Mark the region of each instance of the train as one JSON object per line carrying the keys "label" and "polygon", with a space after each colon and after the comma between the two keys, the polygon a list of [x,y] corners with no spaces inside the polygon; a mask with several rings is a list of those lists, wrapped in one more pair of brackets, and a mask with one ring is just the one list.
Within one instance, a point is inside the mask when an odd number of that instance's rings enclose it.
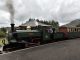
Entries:
{"label": "train", "polygon": [[[44,43],[47,43],[51,41],[58,41],[68,39],[79,38],[80,36],[80,32],[55,32],[55,28],[52,28],[53,32],[51,33],[47,32],[49,31],[45,29],[47,28],[40,28],[42,29],[28,30],[17,30],[14,32],[10,34],[9,35],[9,40],[10,42],[13,41],[18,42],[22,42],[26,43],[24,42],[37,43],[42,43],[40,44]],[[12,34],[12,35],[11,36],[11,34]],[[11,38],[13,39],[10,39]]]}
{"label": "train", "polygon": [[27,46],[32,45],[37,45],[49,43],[58,41],[67,40],[65,39],[69,40],[68,39],[80,38],[80,32],[62,32],[58,31],[60,32],[55,32],[55,28],[52,28],[53,32],[52,33],[48,32],[49,31],[45,29],[47,28],[38,28],[40,29],[30,30],[17,30],[13,32],[9,33],[8,34],[8,38],[9,44],[3,48],[15,48],[16,49],[29,47]]}

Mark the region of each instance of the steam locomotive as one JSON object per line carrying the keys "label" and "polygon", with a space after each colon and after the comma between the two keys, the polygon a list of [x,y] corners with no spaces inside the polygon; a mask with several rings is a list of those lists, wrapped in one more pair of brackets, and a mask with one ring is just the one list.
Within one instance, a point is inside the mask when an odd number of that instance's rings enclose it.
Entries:
{"label": "steam locomotive", "polygon": [[[53,38],[54,32],[53,33],[49,33],[44,27],[43,29],[39,29],[31,30],[16,30],[15,32],[9,33],[8,37],[8,41],[9,39],[10,43],[15,42],[24,43],[22,42],[26,43],[24,42],[33,43],[43,43],[48,42],[52,40],[53,40]],[[54,31],[54,29],[52,30]]]}
{"label": "steam locomotive", "polygon": [[57,41],[68,39],[79,38],[80,36],[80,32],[65,32],[67,33],[61,32],[55,32],[55,28],[51,29],[54,31],[52,33],[48,32],[49,31],[45,29],[47,28],[39,28],[41,29],[31,30],[16,30],[16,31],[11,33],[10,35],[9,33],[9,39],[10,43],[14,42],[12,41],[20,43],[26,43],[24,42],[28,43],[26,42],[31,43],[40,43],[41,44],[50,42],[54,41],[52,42]]}
{"label": "steam locomotive", "polygon": [[44,27],[42,28],[39,27],[39,29],[31,30],[17,30],[8,34],[8,36],[9,44],[3,48],[8,48],[6,47],[10,48],[19,49],[27,47],[31,44],[36,45],[38,45],[52,42],[66,40],[67,39],[80,38],[80,32],[55,32],[55,28],[52,28],[53,32],[52,33],[48,32],[49,31],[45,28]]}

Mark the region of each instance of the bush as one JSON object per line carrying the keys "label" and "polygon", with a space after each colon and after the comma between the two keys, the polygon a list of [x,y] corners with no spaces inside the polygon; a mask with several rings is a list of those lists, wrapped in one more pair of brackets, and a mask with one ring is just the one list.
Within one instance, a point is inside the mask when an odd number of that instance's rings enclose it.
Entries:
{"label": "bush", "polygon": [[6,28],[2,27],[0,30],[6,33],[7,29],[6,31]]}
{"label": "bush", "polygon": [[0,37],[6,37],[6,33],[5,33],[2,31],[0,31]]}

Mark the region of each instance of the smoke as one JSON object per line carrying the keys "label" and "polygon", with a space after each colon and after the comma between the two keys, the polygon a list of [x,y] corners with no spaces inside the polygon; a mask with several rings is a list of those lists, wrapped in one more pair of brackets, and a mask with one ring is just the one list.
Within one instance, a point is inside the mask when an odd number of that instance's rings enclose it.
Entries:
{"label": "smoke", "polygon": [[12,0],[6,0],[6,5],[10,14],[11,25],[12,24],[14,24],[14,11],[15,13],[14,9],[13,2]]}

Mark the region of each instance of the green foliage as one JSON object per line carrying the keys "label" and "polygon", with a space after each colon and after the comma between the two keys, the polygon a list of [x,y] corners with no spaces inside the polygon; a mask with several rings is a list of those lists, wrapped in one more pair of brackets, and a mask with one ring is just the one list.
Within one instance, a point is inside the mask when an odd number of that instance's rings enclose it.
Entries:
{"label": "green foliage", "polygon": [[6,28],[2,27],[0,30],[5,33],[6,33],[7,29],[6,31]]}
{"label": "green foliage", "polygon": [[0,31],[0,37],[5,37],[6,35],[7,34],[2,31]]}
{"label": "green foliage", "polygon": [[41,20],[37,19],[37,21],[45,24],[52,25],[52,27],[58,28],[59,27],[59,23],[53,20],[46,21],[48,20],[44,21],[46,20]]}

